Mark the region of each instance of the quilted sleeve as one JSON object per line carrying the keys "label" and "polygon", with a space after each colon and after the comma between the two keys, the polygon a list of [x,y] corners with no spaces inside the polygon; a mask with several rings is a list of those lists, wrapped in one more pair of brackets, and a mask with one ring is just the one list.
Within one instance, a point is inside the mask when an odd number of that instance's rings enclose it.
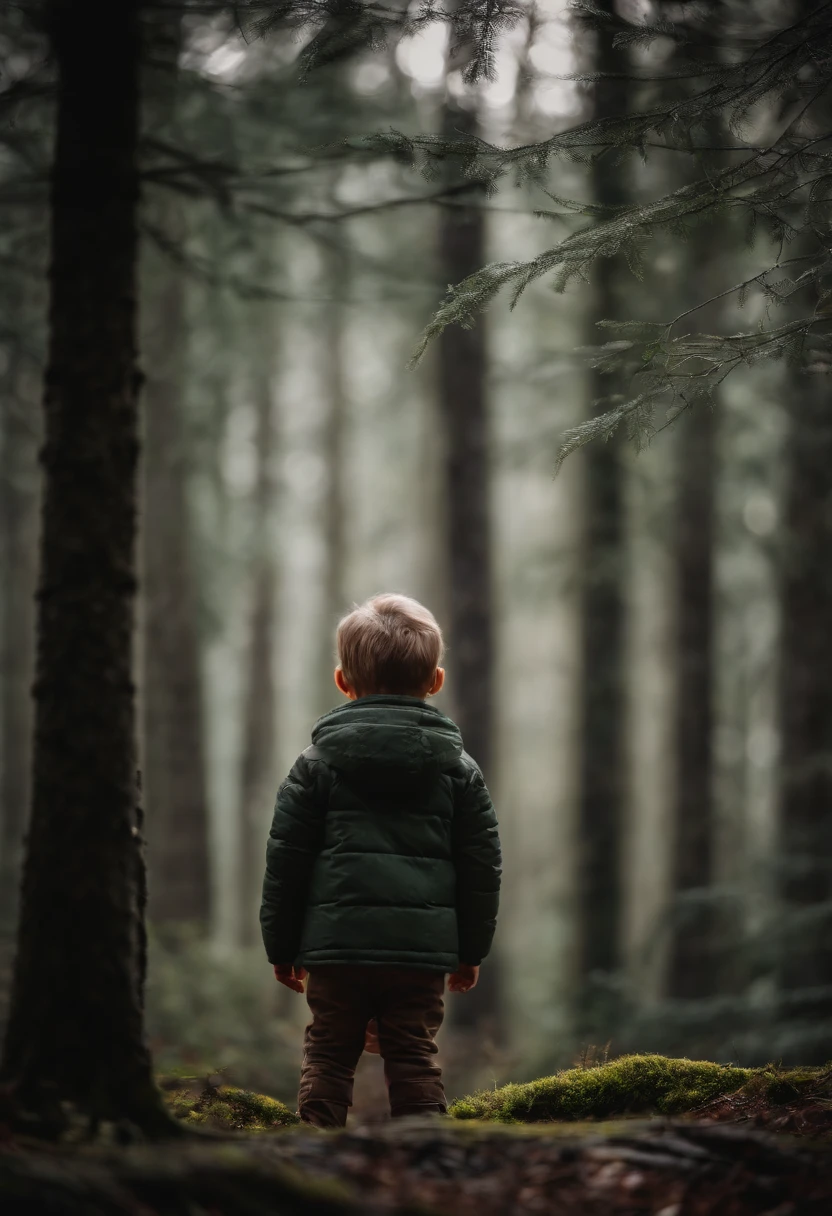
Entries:
{"label": "quilted sleeve", "polygon": [[281,964],[293,964],[299,952],[310,879],[315,860],[322,847],[327,800],[326,784],[322,779],[323,765],[301,755],[278,790],[272,824],[266,848],[266,869],[263,885],[260,920],[264,944],[269,962]]}
{"label": "quilted sleeve", "polygon": [[459,958],[461,963],[478,965],[489,951],[495,931],[502,867],[501,851],[496,816],[489,792],[479,769],[475,770],[461,792],[454,812],[457,889],[456,901],[459,938]]}

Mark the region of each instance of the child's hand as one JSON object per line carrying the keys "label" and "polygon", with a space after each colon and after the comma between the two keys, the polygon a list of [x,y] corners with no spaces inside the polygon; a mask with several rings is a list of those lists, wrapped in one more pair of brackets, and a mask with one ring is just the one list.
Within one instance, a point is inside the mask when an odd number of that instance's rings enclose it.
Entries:
{"label": "child's hand", "polygon": [[306,970],[302,967],[295,967],[290,964],[274,964],[273,967],[276,980],[293,991],[303,994],[304,988],[303,981],[307,974]]}
{"label": "child's hand", "polygon": [[378,1024],[376,1019],[371,1019],[367,1025],[365,1037],[364,1051],[370,1054],[380,1055],[380,1048],[378,1034]]}
{"label": "child's hand", "polygon": [[448,991],[454,993],[466,993],[475,987],[479,977],[480,967],[466,964],[460,964],[455,972],[448,976]]}

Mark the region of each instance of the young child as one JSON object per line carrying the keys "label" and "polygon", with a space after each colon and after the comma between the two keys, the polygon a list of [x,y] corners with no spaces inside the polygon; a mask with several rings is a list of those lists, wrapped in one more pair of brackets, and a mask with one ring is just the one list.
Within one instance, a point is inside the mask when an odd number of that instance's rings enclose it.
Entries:
{"label": "young child", "polygon": [[307,997],[313,1020],[306,1030],[299,1098],[301,1120],[319,1127],[344,1127],[352,1099],[354,1072],[365,1045],[376,1032],[393,1116],[447,1111],[434,1037],[443,1021],[445,974],[450,992],[467,992],[477,984],[480,963],[490,948],[497,916],[501,862],[496,816],[479,767],[465,752],[457,725],[425,701],[444,686],[442,634],[432,614],[414,599],[385,593],[369,600],[341,620],[337,635],[339,661],[334,681],[350,703],[325,714],[314,726],[311,742],[279,789],[269,840],[260,920],[267,954],[279,982],[300,993],[308,971]]}

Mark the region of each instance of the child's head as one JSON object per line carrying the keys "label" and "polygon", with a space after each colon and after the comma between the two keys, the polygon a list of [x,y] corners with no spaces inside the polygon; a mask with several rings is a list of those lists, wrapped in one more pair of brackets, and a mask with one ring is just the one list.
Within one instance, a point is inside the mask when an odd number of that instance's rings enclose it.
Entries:
{"label": "child's head", "polygon": [[444,648],[440,627],[431,612],[411,597],[395,594],[381,594],[371,598],[344,617],[338,626],[337,643],[339,664],[334,676],[339,689],[352,699],[373,694],[393,694],[423,698],[439,691],[444,681],[444,672],[440,666]]}

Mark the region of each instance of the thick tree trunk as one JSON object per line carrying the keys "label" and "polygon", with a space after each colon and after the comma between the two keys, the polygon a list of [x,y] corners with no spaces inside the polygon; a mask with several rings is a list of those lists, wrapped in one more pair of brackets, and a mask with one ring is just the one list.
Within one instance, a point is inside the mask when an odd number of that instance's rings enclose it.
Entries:
{"label": "thick tree trunk", "polygon": [[252,577],[241,771],[241,866],[240,881],[241,903],[241,943],[251,946],[260,939],[256,911],[262,880],[264,843],[274,790],[276,735],[276,709],[273,673],[275,594],[275,567],[270,545],[274,490],[273,470],[274,430],[270,366],[268,362],[260,372],[256,387],[257,428],[256,433],[257,471],[254,498]]}
{"label": "thick tree trunk", "polygon": [[[490,513],[490,448],[486,385],[487,363],[484,322],[479,318],[469,330],[456,326],[444,331],[439,343],[439,410],[443,428],[448,580],[450,696],[466,748],[490,779],[493,763],[493,701],[494,635],[492,587],[492,531]],[[485,217],[480,207],[443,211],[440,230],[440,262],[444,283],[458,283],[485,263]],[[463,1025],[498,1016],[498,975],[494,960],[489,960],[477,989],[459,1007],[459,1023]],[[464,109],[448,99],[444,110],[445,135],[476,134],[478,127],[475,110]]]}
{"label": "thick tree trunk", "polygon": [[[142,511],[142,759],[150,866],[150,918],[157,925],[193,925],[204,931],[209,925],[211,902],[203,693],[191,525],[189,517],[182,400],[187,343],[186,282],[181,270],[150,246],[144,256],[142,330],[147,375],[144,397],[144,449]],[[153,67],[146,70],[145,124],[164,129],[175,117],[178,58],[181,42],[181,14],[175,9],[158,15],[148,28]],[[185,237],[181,205],[170,196],[158,196],[150,201],[149,216],[169,241],[179,242]]]}
{"label": "thick tree trunk", "polygon": [[[66,1103],[95,1123],[102,1118],[130,1119],[149,1130],[166,1125],[143,1036],[142,997],[145,954],[142,913],[144,866],[136,780],[132,637],[134,616],[138,389],[135,326],[139,26],[137,0],[89,0],[80,7],[56,0],[47,9],[59,80],[51,203],[50,340],[45,399],[44,497],[37,627],[33,803],[23,881],[19,943],[1,1073],[20,1106],[38,1117],[32,1130],[55,1131],[66,1123]],[[106,54],[101,54],[101,31],[106,31]]]}
{"label": "thick tree trunk", "polygon": [[[712,881],[713,794],[711,752],[713,728],[713,584],[715,420],[712,410],[702,405],[680,425],[676,533],[676,587],[675,606],[677,662],[676,670],[675,741],[676,761],[674,811],[675,828],[673,890],[678,899],[692,898],[695,891],[704,896]],[[705,897],[705,903],[678,904],[668,981],[670,994],[683,999],[708,996],[718,982],[713,951],[714,910]]]}
{"label": "thick tree trunk", "polygon": [[2,676],[2,735],[0,739],[0,1027],[5,1026],[12,969],[25,827],[30,807],[32,708],[31,691],[34,669],[34,599],[36,583],[37,513],[36,438],[40,423],[27,394],[21,388],[23,379],[14,356],[4,386],[3,419],[0,455],[0,542],[2,546],[3,596],[0,641],[0,672]]}
{"label": "thick tree trunk", "polygon": [[[624,788],[624,534],[623,468],[618,437],[609,442],[592,444],[586,451],[584,500],[585,518],[582,664],[583,694],[578,825],[580,877],[579,886],[579,979],[586,988],[594,973],[611,971],[618,963],[620,911],[620,841]],[[596,264],[588,341],[595,346],[604,340],[595,322],[617,316],[619,307],[616,283],[620,270],[617,259],[603,258]],[[607,156],[593,163],[593,201],[611,208],[627,201],[624,170]],[[627,82],[611,79],[596,83],[593,112],[598,119],[626,109]],[[608,32],[598,33],[593,69],[605,73],[620,72],[627,67]],[[604,412],[613,386],[610,378],[593,369],[588,380],[593,412]],[[600,7],[613,10],[612,0]]]}
{"label": "thick tree trunk", "polygon": [[[192,924],[206,930],[211,911],[206,774],[201,666],[182,418],[183,352],[186,340],[185,285],[180,271],[148,250],[146,319],[143,326],[148,371],[144,400],[145,407],[142,542],[143,588],[143,768],[150,862],[150,917],[157,924]],[[161,222],[176,226],[175,206],[166,204]]]}
{"label": "thick tree trunk", "polygon": [[789,403],[791,426],[786,455],[785,542],[783,547],[781,673],[781,858],[785,906],[781,982],[787,990],[812,990],[788,1016],[813,1021],[818,1028],[817,1040],[810,1054],[819,1061],[832,1055],[832,857],[832,638],[832,429],[828,379],[816,374],[793,378]]}

